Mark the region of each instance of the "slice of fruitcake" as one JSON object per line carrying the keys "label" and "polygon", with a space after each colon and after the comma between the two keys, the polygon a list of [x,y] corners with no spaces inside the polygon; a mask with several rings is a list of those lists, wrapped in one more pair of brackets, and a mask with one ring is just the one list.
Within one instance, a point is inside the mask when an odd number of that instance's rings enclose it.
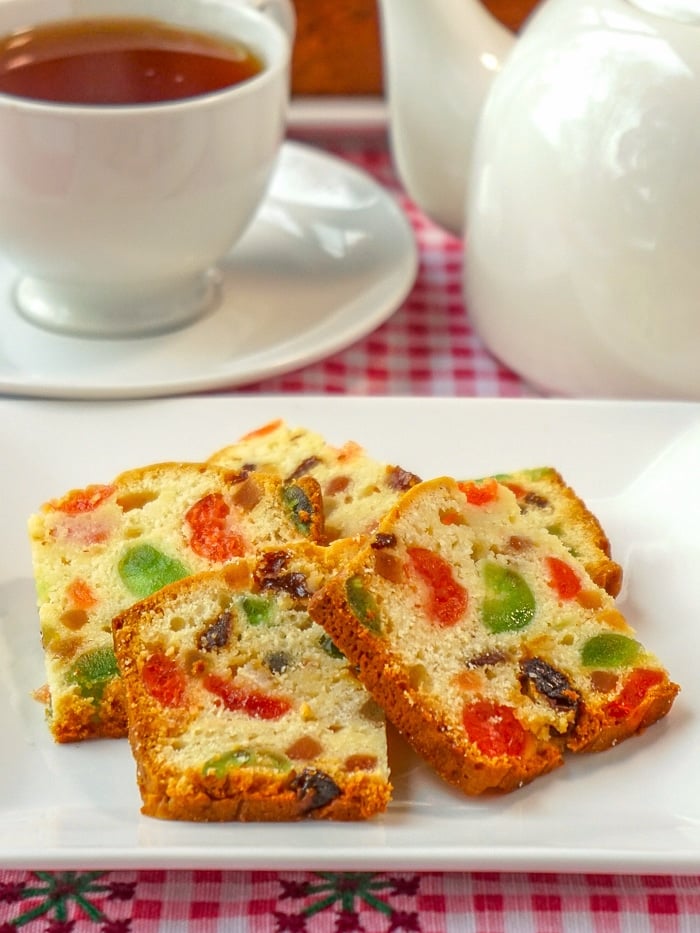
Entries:
{"label": "slice of fruitcake", "polygon": [[[237,469],[271,469],[290,479],[309,474],[318,480],[322,488],[327,535],[331,539],[370,532],[406,490],[420,481],[417,475],[400,467],[379,462],[370,457],[359,444],[350,440],[341,447],[333,447],[320,435],[303,427],[291,427],[279,419],[250,432],[237,442],[215,453],[209,461]],[[620,565],[611,559],[609,542],[598,520],[556,470],[549,466],[504,474],[498,478],[515,492],[521,510],[528,512],[532,520],[558,535],[570,551],[582,561],[595,581],[616,596],[621,586],[622,572]]]}
{"label": "slice of fruitcake", "polygon": [[678,689],[657,659],[638,640],[606,591],[597,586],[560,540],[519,508],[515,493],[493,479],[463,483],[442,477],[413,487],[378,527],[367,546],[313,597],[308,611],[358,669],[358,675],[396,726],[442,777],[472,795],[492,789],[511,790],[560,765],[565,751],[603,750],[644,729],[669,711]]}
{"label": "slice of fruitcake", "polygon": [[116,613],[167,584],[192,573],[221,566],[226,561],[274,543],[306,538],[313,541],[323,537],[323,517],[318,484],[309,476],[288,484],[270,473],[249,475],[197,463],[165,463],[125,472],[108,485],[94,485],[46,503],[28,522],[50,699],[46,712],[55,741],[65,742],[94,737],[118,737],[126,735],[126,712],[112,644],[111,621]]}
{"label": "slice of fruitcake", "polygon": [[385,810],[391,794],[383,713],[357,680],[349,664],[307,612],[308,598],[321,585],[334,558],[333,548],[299,544],[236,560],[221,570],[195,575],[165,588],[114,618],[115,650],[126,689],[129,731],[145,815],[194,821],[328,819],[346,820],[365,819]]}
{"label": "slice of fruitcake", "polygon": [[380,519],[406,490],[420,480],[416,475],[398,466],[380,462],[370,457],[359,444],[349,441],[341,447],[333,447],[320,435],[303,427],[291,427],[279,419],[260,427],[212,455],[209,462],[240,470],[251,469],[263,470],[270,469],[290,480],[309,474],[318,481],[322,489],[327,540],[353,536],[371,531]]}

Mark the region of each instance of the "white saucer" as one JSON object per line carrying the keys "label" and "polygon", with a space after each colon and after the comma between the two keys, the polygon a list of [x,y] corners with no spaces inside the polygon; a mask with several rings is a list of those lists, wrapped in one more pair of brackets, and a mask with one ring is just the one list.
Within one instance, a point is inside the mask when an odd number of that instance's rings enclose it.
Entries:
{"label": "white saucer", "polygon": [[164,336],[123,340],[70,337],[46,332],[28,323],[16,310],[10,297],[16,271],[0,258],[0,394],[81,399],[150,397],[237,386],[294,370],[340,350],[366,335],[386,320],[402,302],[414,282],[417,268],[417,249],[410,224],[390,194],[365,173],[339,158],[298,143],[286,142],[268,197],[253,224],[225,262],[221,303],[212,313],[186,328]]}

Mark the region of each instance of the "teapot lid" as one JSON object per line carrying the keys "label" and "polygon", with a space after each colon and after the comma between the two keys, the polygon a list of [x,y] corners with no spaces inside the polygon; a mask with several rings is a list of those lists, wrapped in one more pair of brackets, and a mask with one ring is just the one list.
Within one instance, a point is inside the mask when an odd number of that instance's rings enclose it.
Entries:
{"label": "teapot lid", "polygon": [[627,0],[633,5],[640,9],[657,15],[675,19],[681,22],[700,24],[700,6],[697,0]]}

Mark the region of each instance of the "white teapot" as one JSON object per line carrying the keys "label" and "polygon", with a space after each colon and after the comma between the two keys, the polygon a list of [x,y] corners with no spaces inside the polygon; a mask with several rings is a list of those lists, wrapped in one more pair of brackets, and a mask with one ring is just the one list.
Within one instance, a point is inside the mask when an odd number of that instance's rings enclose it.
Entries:
{"label": "white teapot", "polygon": [[700,399],[700,0],[544,0],[516,39],[475,0],[380,0],[386,81],[392,149],[397,169],[410,195],[436,222],[465,237],[465,294],[473,325],[494,354],[540,389],[565,395]]}

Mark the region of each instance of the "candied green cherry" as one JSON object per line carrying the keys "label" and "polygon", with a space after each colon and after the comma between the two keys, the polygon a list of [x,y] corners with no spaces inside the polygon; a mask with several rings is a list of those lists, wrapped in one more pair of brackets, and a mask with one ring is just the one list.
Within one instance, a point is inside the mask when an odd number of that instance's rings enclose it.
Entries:
{"label": "candied green cherry", "polygon": [[313,507],[311,501],[302,489],[297,484],[288,484],[283,487],[281,494],[284,504],[288,511],[295,528],[303,535],[308,536],[311,529],[311,523],[313,512]]}
{"label": "candied green cherry", "polygon": [[223,754],[207,761],[204,765],[202,770],[204,775],[213,773],[217,778],[223,778],[228,771],[246,767],[265,768],[285,773],[291,769],[291,761],[283,755],[268,751],[259,751],[247,748],[239,748]]}
{"label": "candied green cherry", "polygon": [[71,666],[67,674],[68,683],[76,685],[82,696],[99,699],[102,695],[107,684],[119,675],[118,665],[112,647],[104,647],[89,651],[79,656]]}
{"label": "candied green cherry", "polygon": [[362,577],[358,575],[352,575],[346,582],[346,595],[347,601],[353,613],[360,623],[371,631],[377,633],[381,632],[381,622],[379,610],[372,594],[366,589]]}
{"label": "candied green cherry", "polygon": [[335,659],[344,659],[345,655],[337,647],[328,634],[324,633],[318,640],[319,645],[326,654]]}
{"label": "candied green cherry", "polygon": [[272,621],[273,613],[273,604],[272,600],[261,596],[251,595],[246,595],[240,601],[240,607],[243,612],[248,624],[255,626],[263,624],[268,624]]}
{"label": "candied green cherry", "polygon": [[591,637],[585,642],[581,650],[581,658],[584,666],[592,668],[616,668],[628,666],[634,663],[640,653],[641,645],[635,640],[627,636],[617,633],[605,633]]}
{"label": "candied green cherry", "polygon": [[486,591],[482,611],[482,620],[486,628],[493,633],[497,633],[522,630],[530,624],[535,614],[536,603],[532,591],[522,576],[513,569],[494,562],[488,562],[484,565],[483,572]]}
{"label": "candied green cherry", "polygon": [[188,575],[188,570],[181,562],[168,556],[149,544],[141,544],[131,548],[124,554],[119,562],[118,571],[121,578],[128,590],[139,599],[144,598],[159,590],[166,585],[182,578]]}

